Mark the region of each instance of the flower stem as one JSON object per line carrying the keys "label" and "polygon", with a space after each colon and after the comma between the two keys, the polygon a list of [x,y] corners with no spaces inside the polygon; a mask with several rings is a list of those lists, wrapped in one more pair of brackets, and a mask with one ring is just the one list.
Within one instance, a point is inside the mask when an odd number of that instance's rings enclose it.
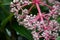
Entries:
{"label": "flower stem", "polygon": [[36,6],[41,19],[42,22],[43,20],[43,19],[40,8],[37,2],[36,5]]}

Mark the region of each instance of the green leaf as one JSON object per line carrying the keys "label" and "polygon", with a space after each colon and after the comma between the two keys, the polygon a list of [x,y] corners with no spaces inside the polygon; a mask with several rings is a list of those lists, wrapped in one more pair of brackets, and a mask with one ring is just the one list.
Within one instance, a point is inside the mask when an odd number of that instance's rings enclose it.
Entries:
{"label": "green leaf", "polygon": [[10,2],[13,0],[1,0],[1,4],[0,5],[10,5]]}
{"label": "green leaf", "polygon": [[57,18],[57,22],[60,23],[60,16]]}
{"label": "green leaf", "polygon": [[0,29],[3,29],[5,27],[9,20],[11,20],[12,16],[13,18],[13,13],[11,13],[8,17],[3,20],[0,25]]}
{"label": "green leaf", "polygon": [[9,12],[10,14],[10,7],[8,6],[9,7],[0,5],[0,21],[4,20],[4,19],[10,15]]}
{"label": "green leaf", "polygon": [[10,3],[3,3],[0,5],[10,5]]}
{"label": "green leaf", "polygon": [[40,5],[41,11],[41,12],[45,12],[48,13],[49,12],[49,8],[45,6]]}
{"label": "green leaf", "polygon": [[29,40],[33,40],[33,38],[30,31],[25,28],[24,26],[20,25],[20,26],[16,23],[14,23],[13,27],[15,30],[17,32],[22,36],[28,39]]}
{"label": "green leaf", "polygon": [[57,38],[56,40],[60,40],[60,36],[58,37]]}

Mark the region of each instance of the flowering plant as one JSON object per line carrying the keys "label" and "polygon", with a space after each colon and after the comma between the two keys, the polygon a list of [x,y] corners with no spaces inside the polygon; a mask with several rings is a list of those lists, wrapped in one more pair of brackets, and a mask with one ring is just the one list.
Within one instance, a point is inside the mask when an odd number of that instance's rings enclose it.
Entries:
{"label": "flowering plant", "polygon": [[58,0],[0,0],[0,40],[60,40],[60,1]]}
{"label": "flowering plant", "polygon": [[[58,2],[54,2],[52,6],[50,6],[43,1],[41,0],[30,0],[32,1],[26,0],[19,0],[21,1],[17,0],[13,0],[13,2],[11,2],[11,12],[14,12],[15,18],[17,18],[17,23],[18,21],[19,25],[24,25],[25,27],[26,28],[32,30],[32,32],[31,33],[34,39],[35,40],[40,40],[38,39],[43,37],[44,39],[45,40],[51,40],[49,39],[54,40],[57,38],[58,34],[57,32],[60,31],[59,27],[60,29],[60,25],[56,20],[59,15],[60,17],[60,11],[59,13],[60,9],[59,10],[60,6],[60,3]],[[49,12],[48,13],[44,12],[41,12],[41,8],[39,7],[40,5],[45,6],[49,8]],[[31,11],[33,7],[36,7],[38,12],[37,11],[37,15],[30,14]],[[30,5],[31,4],[33,5],[28,9],[25,8],[23,9],[24,6]],[[22,10],[22,14],[19,14],[19,10]],[[52,21],[51,19],[52,17]]]}

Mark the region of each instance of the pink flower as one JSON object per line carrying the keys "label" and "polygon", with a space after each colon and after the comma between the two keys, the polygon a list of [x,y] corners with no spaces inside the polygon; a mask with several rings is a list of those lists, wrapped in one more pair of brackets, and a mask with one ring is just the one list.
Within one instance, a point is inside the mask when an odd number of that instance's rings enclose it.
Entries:
{"label": "pink flower", "polygon": [[[18,22],[20,26],[21,24],[25,26],[25,28],[29,29],[27,30],[32,30],[32,32],[31,33],[34,39],[35,40],[39,40],[39,38],[44,37],[45,39],[46,40],[51,40],[49,39],[55,40],[56,39],[58,35],[57,31],[59,31],[60,29],[59,30],[60,24],[54,19],[58,19],[57,18],[60,14],[60,12],[58,11],[60,7],[60,4],[58,3],[56,3],[52,6],[50,6],[46,4],[40,0],[31,0],[33,1],[25,0],[20,0],[20,3],[19,0],[13,0],[13,2],[11,2],[11,7],[10,5],[11,9],[11,12],[14,12],[15,18],[17,18],[17,22]],[[39,6],[40,4],[44,6],[46,6],[50,9],[48,14],[43,14],[41,11],[40,7]],[[34,6],[35,5],[38,11],[37,15],[31,15],[33,14],[28,15],[31,11],[31,10]],[[28,9],[23,9],[24,6],[30,5],[31,4],[33,5]],[[55,1],[56,0],[47,0],[51,3]],[[19,14],[19,10],[23,11],[22,12],[22,14]],[[50,20],[51,16],[54,20]],[[22,19],[23,19],[23,20],[22,21]]]}

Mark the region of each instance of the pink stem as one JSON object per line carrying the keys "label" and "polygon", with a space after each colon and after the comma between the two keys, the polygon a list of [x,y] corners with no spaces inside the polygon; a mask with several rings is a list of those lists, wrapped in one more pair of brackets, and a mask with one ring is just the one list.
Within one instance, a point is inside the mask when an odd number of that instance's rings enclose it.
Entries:
{"label": "pink stem", "polygon": [[52,15],[53,15],[56,10],[57,9],[52,9],[54,10],[49,13]]}
{"label": "pink stem", "polygon": [[41,4],[48,7],[48,8],[52,9],[52,7],[44,3],[40,2],[40,4]]}
{"label": "pink stem", "polygon": [[[20,7],[28,6],[27,5],[29,4],[25,4]],[[34,2],[30,3],[31,4]]]}
{"label": "pink stem", "polygon": [[29,4],[25,4],[20,7],[23,7],[28,5]]}
{"label": "pink stem", "polygon": [[41,21],[43,24],[43,28],[45,28],[47,26],[44,24],[43,15],[42,16],[40,8],[37,2],[36,5],[36,6],[39,13],[39,18],[40,16]]}
{"label": "pink stem", "polygon": [[39,15],[37,15],[35,19],[32,20],[32,22],[34,22],[38,20],[39,19]]}
{"label": "pink stem", "polygon": [[36,6],[40,16],[41,20],[42,22],[43,20],[43,19],[40,8],[37,2],[36,5]]}
{"label": "pink stem", "polygon": [[30,13],[31,9],[35,6],[33,5],[32,5],[29,10]]}

